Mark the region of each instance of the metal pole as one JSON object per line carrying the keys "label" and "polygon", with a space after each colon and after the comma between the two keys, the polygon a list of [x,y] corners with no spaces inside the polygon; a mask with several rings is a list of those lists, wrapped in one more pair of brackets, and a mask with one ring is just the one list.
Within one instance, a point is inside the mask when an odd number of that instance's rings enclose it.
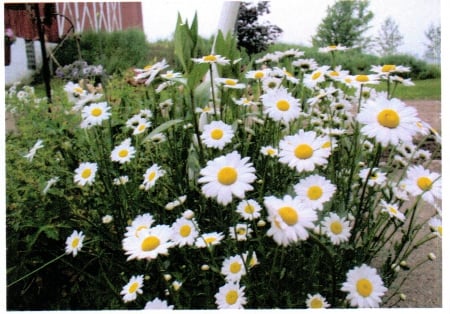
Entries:
{"label": "metal pole", "polygon": [[[51,104],[52,102],[51,95],[50,76],[49,63],[47,57],[46,49],[45,44],[45,38],[43,26],[41,19],[40,9],[39,8],[39,4],[34,4],[34,8],[36,21],[36,25],[38,32],[41,49],[43,65],[43,76],[48,103]],[[51,111],[49,107],[49,112]]]}

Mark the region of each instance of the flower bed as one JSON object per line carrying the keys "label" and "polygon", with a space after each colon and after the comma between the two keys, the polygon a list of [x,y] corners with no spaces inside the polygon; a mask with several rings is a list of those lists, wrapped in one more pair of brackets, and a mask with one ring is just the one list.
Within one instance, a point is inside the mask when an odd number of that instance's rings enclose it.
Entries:
{"label": "flower bed", "polygon": [[[21,161],[8,161],[23,173],[22,180],[39,180],[35,209],[47,208],[37,215],[44,223],[35,238],[27,238],[28,248],[39,245],[41,232],[61,248],[50,247],[51,264],[60,272],[60,280],[41,279],[64,287],[61,293],[72,302],[59,303],[60,308],[98,309],[105,308],[150,308],[165,307],[179,309],[234,308],[377,307],[402,297],[397,276],[413,270],[434,257],[428,257],[412,266],[407,259],[415,249],[442,234],[440,203],[441,195],[441,175],[427,169],[435,154],[422,147],[431,141],[440,149],[440,136],[408,106],[393,94],[396,84],[414,84],[399,76],[410,69],[399,65],[373,65],[371,74],[352,74],[335,64],[320,66],[297,50],[277,52],[249,62],[242,61],[232,38],[218,37],[215,55],[195,56],[195,28],[185,24],[177,26],[178,39],[175,48],[183,70],[178,72],[163,60],[133,71],[133,84],[129,84],[129,75],[111,77],[102,88],[81,82],[68,82],[63,90],[55,91],[58,100],[47,110],[44,101],[24,97],[13,91],[8,95],[9,107],[18,111],[31,110],[20,122],[24,130],[32,124],[44,126],[39,137],[31,132],[21,139],[36,142]],[[9,170],[8,228],[18,231],[23,224],[24,207],[30,199],[11,190],[19,178]],[[29,273],[12,273],[8,279],[9,291],[29,280],[36,272],[28,266]],[[425,203],[436,211],[431,219],[422,220],[418,214]],[[346,54],[345,47],[331,46],[323,49],[323,53]],[[375,92],[373,84],[386,84],[386,92]],[[429,232],[419,238],[418,233],[423,226],[429,226]],[[12,236],[7,244],[14,245],[20,240]],[[71,287],[60,283],[70,277]]]}

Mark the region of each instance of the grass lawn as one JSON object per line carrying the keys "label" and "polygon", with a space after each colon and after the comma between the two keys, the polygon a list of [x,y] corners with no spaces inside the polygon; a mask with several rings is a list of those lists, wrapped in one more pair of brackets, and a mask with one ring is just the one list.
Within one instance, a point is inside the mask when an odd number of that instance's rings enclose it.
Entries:
{"label": "grass lawn", "polygon": [[[413,81],[415,84],[415,86],[405,86],[401,85],[397,86],[395,92],[394,97],[399,98],[405,100],[441,100],[441,78],[438,79],[433,79]],[[382,90],[386,88],[384,84],[380,85],[375,88],[378,90]]]}

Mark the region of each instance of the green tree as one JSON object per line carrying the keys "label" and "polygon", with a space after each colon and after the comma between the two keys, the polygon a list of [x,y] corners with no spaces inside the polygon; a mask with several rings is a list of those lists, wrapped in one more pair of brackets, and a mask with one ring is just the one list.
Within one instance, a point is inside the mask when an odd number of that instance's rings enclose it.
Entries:
{"label": "green tree", "polygon": [[316,35],[312,37],[313,46],[320,47],[339,44],[348,47],[363,49],[370,40],[363,35],[370,28],[369,23],[372,19],[374,15],[368,8],[369,6],[369,1],[347,0],[339,0],[335,2],[335,4],[327,7],[327,14],[318,27]]}
{"label": "green tree", "polygon": [[247,2],[241,2],[238,15],[236,30],[238,41],[238,47],[244,48],[248,54],[252,54],[264,51],[280,36],[282,32],[281,28],[266,21],[262,23],[259,19],[260,16],[270,13],[268,0],[255,3]]}
{"label": "green tree", "polygon": [[425,32],[425,34],[427,41],[425,44],[426,48],[425,55],[424,55],[426,59],[431,61],[435,64],[440,64],[441,46],[441,25],[435,26],[432,23]]}
{"label": "green tree", "polygon": [[378,36],[375,39],[375,49],[378,54],[382,56],[393,55],[397,53],[398,47],[403,44],[403,35],[400,33],[398,25],[392,17],[387,17],[382,24],[378,32]]}

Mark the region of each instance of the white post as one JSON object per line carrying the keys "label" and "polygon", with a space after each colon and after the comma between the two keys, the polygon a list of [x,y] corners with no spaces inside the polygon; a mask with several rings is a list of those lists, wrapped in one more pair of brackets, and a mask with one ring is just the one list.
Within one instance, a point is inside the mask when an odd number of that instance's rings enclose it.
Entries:
{"label": "white post", "polygon": [[[219,20],[217,34],[220,30],[225,37],[229,33],[233,33],[234,31],[240,5],[240,1],[224,1],[222,7],[221,14]],[[216,52],[215,51],[215,44],[216,38],[212,48],[212,53]]]}

